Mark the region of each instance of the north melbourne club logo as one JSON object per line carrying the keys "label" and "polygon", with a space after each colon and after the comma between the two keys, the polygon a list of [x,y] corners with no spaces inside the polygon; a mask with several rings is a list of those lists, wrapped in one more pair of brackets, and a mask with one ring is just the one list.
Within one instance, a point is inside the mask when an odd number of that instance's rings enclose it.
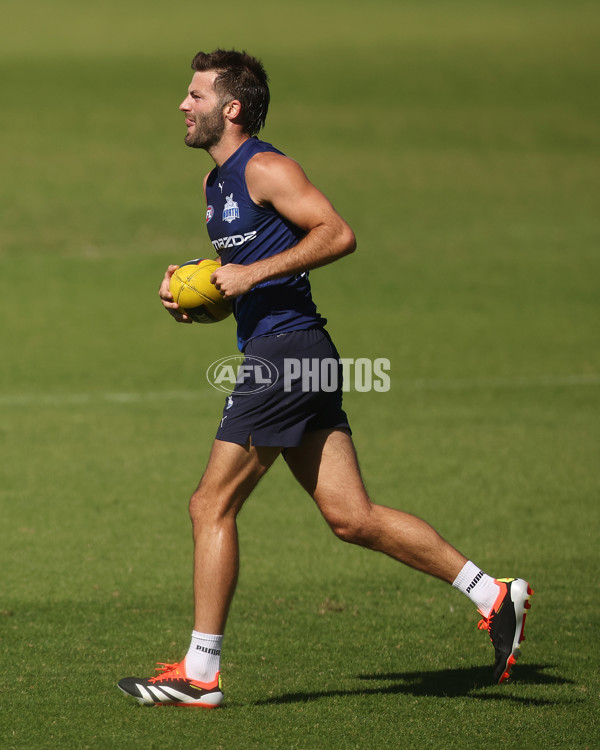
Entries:
{"label": "north melbourne club logo", "polygon": [[233,200],[233,193],[226,197],[226,202],[224,207],[222,216],[222,220],[228,223],[240,218],[240,215],[238,203]]}

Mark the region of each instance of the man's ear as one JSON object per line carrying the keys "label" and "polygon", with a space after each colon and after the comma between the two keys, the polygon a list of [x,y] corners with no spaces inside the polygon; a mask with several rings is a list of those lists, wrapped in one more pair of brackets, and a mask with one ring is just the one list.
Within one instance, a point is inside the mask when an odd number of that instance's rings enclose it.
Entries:
{"label": "man's ear", "polygon": [[235,122],[240,115],[242,110],[242,106],[240,100],[234,99],[226,104],[224,108],[224,114],[230,121]]}

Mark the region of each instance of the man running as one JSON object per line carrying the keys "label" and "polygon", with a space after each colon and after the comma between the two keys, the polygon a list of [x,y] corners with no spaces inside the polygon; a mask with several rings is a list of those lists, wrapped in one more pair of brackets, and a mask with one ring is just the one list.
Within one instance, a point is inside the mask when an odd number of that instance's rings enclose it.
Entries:
{"label": "man running", "polygon": [[[406,565],[447,582],[467,595],[483,615],[479,626],[488,631],[495,650],[494,682],[504,682],[517,658],[530,597],[533,592],[525,579],[493,579],[446,541],[426,522],[406,512],[372,503],[363,484],[347,418],[342,406],[341,365],[335,389],[303,389],[301,377],[287,391],[282,378],[271,388],[259,391],[248,377],[239,382],[226,403],[206,469],[189,505],[194,537],[194,629],[187,654],[179,664],[162,664],[162,673],[150,678],[125,678],[119,682],[120,690],[146,704],[216,707],[224,701],[220,678],[220,659],[224,630],[238,575],[239,556],[236,517],[251,492],[281,453],[295,478],[311,496],[334,533],[345,541],[384,553]],[[216,165],[204,180],[207,230],[223,264],[210,278],[226,299],[232,299],[240,349],[246,357],[261,357],[282,370],[288,360],[306,359],[318,365],[325,360],[339,362],[339,356],[312,299],[308,272],[355,251],[354,232],[296,162],[256,136],[265,123],[269,102],[268,77],[260,61],[242,52],[217,50],[211,53],[198,53],[192,62],[193,78],[180,108],[185,116],[187,146],[206,150]],[[192,322],[173,302],[168,281],[178,266],[170,265],[158,290],[164,307],[180,323]]]}

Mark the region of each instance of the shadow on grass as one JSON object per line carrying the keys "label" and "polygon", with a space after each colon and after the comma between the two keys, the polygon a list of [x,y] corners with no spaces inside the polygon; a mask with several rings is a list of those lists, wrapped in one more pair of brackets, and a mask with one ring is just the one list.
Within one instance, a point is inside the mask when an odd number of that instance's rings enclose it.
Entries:
{"label": "shadow on grass", "polygon": [[[405,694],[421,697],[440,697],[444,698],[467,697],[483,700],[511,701],[516,703],[536,706],[555,705],[565,701],[518,696],[506,691],[506,686],[490,685],[490,667],[481,666],[434,671],[357,675],[356,679],[374,686],[365,685],[354,689],[313,691],[290,693],[258,701],[254,705],[272,705],[311,701],[324,698],[360,695]],[[544,669],[553,668],[554,665],[529,664],[518,667],[518,684],[546,686],[572,684],[572,681],[562,677],[545,674]]]}

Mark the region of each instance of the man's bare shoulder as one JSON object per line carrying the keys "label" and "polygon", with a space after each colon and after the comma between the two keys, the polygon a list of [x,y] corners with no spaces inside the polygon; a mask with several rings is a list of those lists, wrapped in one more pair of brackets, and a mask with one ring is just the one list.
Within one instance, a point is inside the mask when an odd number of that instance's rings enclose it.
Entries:
{"label": "man's bare shoulder", "polygon": [[259,175],[265,172],[269,173],[273,170],[281,170],[285,171],[289,170],[302,172],[302,169],[297,161],[283,154],[270,151],[264,151],[253,155],[249,160],[246,166],[246,175]]}
{"label": "man's bare shoulder", "polygon": [[280,153],[268,152],[262,152],[253,156],[247,163],[245,173],[247,186],[252,197],[257,203],[271,203],[274,194],[304,188],[308,183],[307,177],[298,162]]}

